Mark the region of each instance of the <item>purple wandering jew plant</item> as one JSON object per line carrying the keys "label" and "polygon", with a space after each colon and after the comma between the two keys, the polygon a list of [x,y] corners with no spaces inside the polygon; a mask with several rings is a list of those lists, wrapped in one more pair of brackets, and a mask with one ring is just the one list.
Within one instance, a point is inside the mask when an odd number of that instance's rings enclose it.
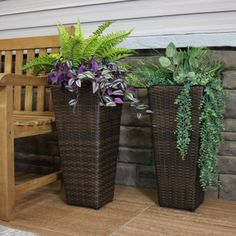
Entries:
{"label": "purple wandering jew plant", "polygon": [[[61,62],[58,59],[55,63],[55,68],[48,76],[49,84],[54,85],[58,85],[69,90],[71,92],[75,93],[79,93],[79,89],[85,81],[91,83],[92,91],[94,94],[97,93],[100,99],[100,106],[115,106],[124,103],[124,99],[126,98],[130,100],[134,103],[138,103],[138,100],[134,96],[134,88],[129,85],[129,81],[127,76],[130,72],[123,68],[121,64],[117,62],[109,62],[105,59],[100,60],[92,59],[89,63],[80,65],[78,68],[74,67],[71,61]],[[73,99],[68,102],[72,106],[76,106],[77,100]]]}

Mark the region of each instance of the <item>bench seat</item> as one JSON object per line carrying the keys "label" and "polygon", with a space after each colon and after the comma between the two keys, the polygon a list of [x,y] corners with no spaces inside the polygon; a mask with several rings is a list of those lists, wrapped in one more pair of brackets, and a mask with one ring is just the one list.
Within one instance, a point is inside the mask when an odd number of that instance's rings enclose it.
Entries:
{"label": "bench seat", "polygon": [[37,135],[43,134],[47,133],[52,132],[52,126],[55,121],[55,118],[53,113],[52,113],[41,115],[37,113],[35,114],[22,112],[13,115],[14,127],[14,138],[19,138]]}

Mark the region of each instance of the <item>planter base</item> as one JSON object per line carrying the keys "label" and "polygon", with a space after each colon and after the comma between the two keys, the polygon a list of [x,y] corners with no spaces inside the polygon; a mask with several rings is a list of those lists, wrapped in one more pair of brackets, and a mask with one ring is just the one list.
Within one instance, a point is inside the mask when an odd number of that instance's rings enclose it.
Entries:
{"label": "planter base", "polygon": [[99,106],[99,99],[97,95],[92,94],[91,84],[83,84],[79,92],[78,104],[75,113],[68,103],[73,94],[60,88],[52,87],[52,93],[58,134],[60,155],[66,196],[66,201],[68,204],[94,208],[97,209],[109,202],[113,201],[119,141],[121,110],[121,105],[113,108],[103,107]]}
{"label": "planter base", "polygon": [[191,89],[192,107],[192,122],[193,130],[191,134],[191,142],[189,146],[188,154],[184,160],[182,160],[176,147],[176,136],[174,133],[176,129],[176,121],[177,107],[174,103],[176,98],[180,93],[183,88],[180,86],[158,86],[150,88],[149,93],[151,109],[153,110],[152,118],[153,134],[153,144],[155,155],[155,163],[158,188],[158,200],[161,207],[166,207],[189,210],[194,211],[203,201],[204,197],[204,193],[200,185],[199,178],[199,170],[197,166],[197,162],[199,157],[199,131],[200,127],[199,120],[200,111],[199,107],[203,91],[202,87],[195,87]]}

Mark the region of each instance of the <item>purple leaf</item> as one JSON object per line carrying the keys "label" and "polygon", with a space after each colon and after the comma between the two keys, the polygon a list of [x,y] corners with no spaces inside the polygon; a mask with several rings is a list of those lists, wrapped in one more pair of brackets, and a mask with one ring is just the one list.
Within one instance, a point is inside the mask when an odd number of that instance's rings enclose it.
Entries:
{"label": "purple leaf", "polygon": [[72,78],[74,77],[73,74],[72,70],[68,70],[66,74],[67,77]]}
{"label": "purple leaf", "polygon": [[115,103],[119,104],[123,104],[125,102],[120,98],[116,98],[114,99]]}
{"label": "purple leaf", "polygon": [[55,72],[54,73],[50,73],[48,77],[48,80],[50,84],[56,84],[57,83],[57,79],[58,79]]}
{"label": "purple leaf", "polygon": [[95,59],[92,59],[91,62],[91,66],[92,66],[91,70],[95,73],[97,72],[99,67],[98,68],[98,64]]}
{"label": "purple leaf", "polygon": [[85,65],[81,65],[77,71],[77,74],[82,74],[83,73],[85,69]]}
{"label": "purple leaf", "polygon": [[107,89],[107,94],[110,95],[112,95],[112,89],[110,88]]}
{"label": "purple leaf", "polygon": [[128,90],[134,92],[135,92],[135,88],[131,86],[130,86]]}

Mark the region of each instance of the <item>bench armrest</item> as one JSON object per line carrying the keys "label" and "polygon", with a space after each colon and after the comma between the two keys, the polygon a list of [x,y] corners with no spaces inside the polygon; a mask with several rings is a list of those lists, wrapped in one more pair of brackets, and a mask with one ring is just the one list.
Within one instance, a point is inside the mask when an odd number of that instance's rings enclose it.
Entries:
{"label": "bench armrest", "polygon": [[38,77],[30,76],[23,75],[9,74],[0,73],[0,86],[9,86],[7,85],[14,86],[44,86],[48,85],[47,81],[47,77],[46,76],[42,77]]}

